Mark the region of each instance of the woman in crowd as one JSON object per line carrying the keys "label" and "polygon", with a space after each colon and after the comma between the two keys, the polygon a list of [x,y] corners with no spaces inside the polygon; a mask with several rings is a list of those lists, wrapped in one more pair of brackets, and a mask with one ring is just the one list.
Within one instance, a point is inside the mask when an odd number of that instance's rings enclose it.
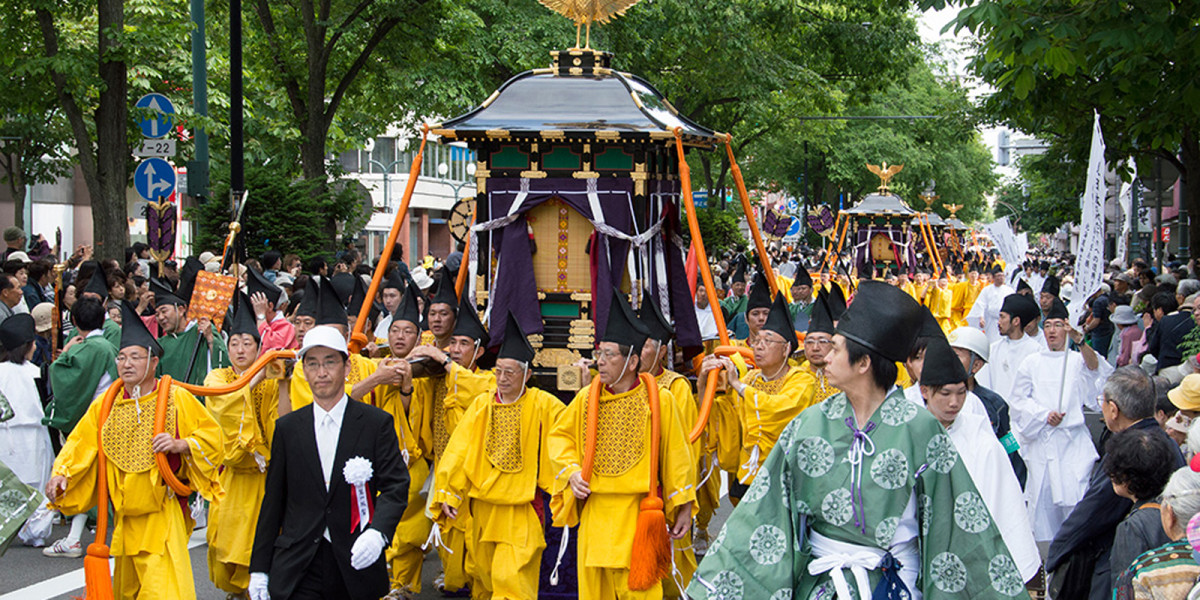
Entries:
{"label": "woman in crowd", "polygon": [[1162,600],[1185,599],[1200,575],[1200,564],[1193,558],[1192,549],[1186,535],[1186,526],[1190,519],[1200,512],[1200,474],[1185,466],[1174,473],[1163,491],[1161,502],[1161,525],[1170,542],[1146,552],[1137,557],[1117,582],[1114,598],[1126,598]]}
{"label": "woman in crowd", "polygon": [[[1103,465],[1117,495],[1130,500],[1134,503],[1132,510],[1117,527],[1110,558],[1112,573],[1125,573],[1136,557],[1149,550],[1170,542],[1162,527],[1158,498],[1172,473],[1173,453],[1168,441],[1145,430],[1131,428],[1116,434],[1108,441]],[[1125,586],[1118,585],[1120,592],[1117,598],[1132,598],[1132,590],[1127,581]]]}

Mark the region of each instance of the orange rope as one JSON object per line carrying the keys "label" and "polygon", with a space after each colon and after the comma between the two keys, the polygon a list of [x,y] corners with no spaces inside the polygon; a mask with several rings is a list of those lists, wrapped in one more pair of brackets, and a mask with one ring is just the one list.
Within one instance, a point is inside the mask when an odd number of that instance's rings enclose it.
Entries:
{"label": "orange rope", "polygon": [[730,163],[731,171],[737,187],[745,216],[759,255],[760,262],[769,285],[772,298],[778,291],[778,284],[761,236],[758,225],[754,216],[743,177],[732,150],[731,142],[732,136],[725,133],[727,155]]}
{"label": "orange rope", "polygon": [[701,235],[696,215],[690,178],[690,169],[687,164],[684,152],[681,135],[681,128],[675,128],[675,142],[678,158],[679,177],[681,184],[681,195],[686,206],[686,213],[689,230],[692,238],[692,243],[698,255],[697,263],[706,288],[706,294],[713,314],[721,343],[725,345],[730,344],[726,323],[716,294],[716,290],[707,255]]}
{"label": "orange rope", "polygon": [[[159,380],[153,435],[165,433],[165,425],[167,413],[167,404],[170,394],[170,388],[173,380],[169,375],[165,375]],[[154,456],[155,461],[164,480],[177,496],[185,497],[191,494],[191,488],[179,480],[172,470],[165,453],[156,452]],[[168,434],[174,436],[174,432]]]}
{"label": "orange rope", "polygon": [[364,301],[356,320],[349,342],[349,348],[352,353],[358,353],[369,341],[364,332],[365,326],[370,314],[373,302],[389,263],[394,246],[406,217],[409,206],[420,172],[425,147],[430,129],[428,125],[422,125],[423,134],[419,150],[412,163],[401,204],[378,262]]}
{"label": "orange rope", "polygon": [[590,481],[593,469],[598,425],[599,399],[602,385],[598,374],[592,381],[589,387],[588,408],[588,414],[585,433],[585,443],[581,475],[584,481]]}
{"label": "orange rope", "polygon": [[197,396],[209,396],[229,394],[239,390],[246,386],[256,374],[274,360],[294,358],[296,354],[294,350],[273,350],[266,352],[257,359],[236,379],[231,383],[218,386],[199,386],[180,381],[172,381],[173,384]]}
{"label": "orange rope", "polygon": [[[697,420],[689,434],[689,443],[694,443],[699,439],[707,425],[715,397],[717,378],[717,370],[713,369],[709,373]],[[744,347],[727,345],[715,347],[713,354],[720,356],[729,356],[735,354],[740,354],[752,365],[754,360],[752,350]]]}
{"label": "orange rope", "polygon": [[[464,288],[468,269],[466,264],[460,262],[460,266],[458,272],[456,280],[456,294],[460,299],[462,296],[462,292]],[[471,237],[469,228],[468,228],[463,255],[464,261],[469,260],[471,249]],[[472,210],[472,215],[470,227],[473,227],[476,221],[478,205],[476,204]],[[474,298],[471,302],[474,303]]]}

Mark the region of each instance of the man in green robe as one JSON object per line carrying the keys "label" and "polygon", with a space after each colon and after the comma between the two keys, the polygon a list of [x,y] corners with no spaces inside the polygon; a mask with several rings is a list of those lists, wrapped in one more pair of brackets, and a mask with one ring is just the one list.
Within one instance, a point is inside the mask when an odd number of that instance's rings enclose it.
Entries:
{"label": "man in green robe", "polygon": [[[53,397],[47,408],[43,424],[61,431],[64,439],[72,430],[97,395],[105,390],[116,378],[116,348],[104,339],[103,328],[107,311],[101,302],[90,296],[85,296],[77,301],[71,314],[78,334],[66,343],[62,353],[49,367],[49,375]],[[56,449],[60,444],[59,439],[54,439]]]}
{"label": "man in green robe", "polygon": [[172,290],[167,283],[151,278],[150,289],[155,293],[155,317],[159,326],[159,336],[157,341],[164,351],[158,366],[158,376],[168,375],[177,380],[196,385],[202,385],[209,372],[214,369],[230,366],[226,344],[220,335],[215,335],[211,320],[203,319],[191,321],[187,319],[187,299],[178,295],[186,292],[190,297],[190,290]]}
{"label": "man in green robe", "polygon": [[[109,292],[106,277],[98,263],[91,261],[93,269],[86,269],[81,265],[80,272],[90,271],[91,274],[83,285],[82,290],[79,294],[79,298],[91,298],[100,302],[102,306],[107,302]],[[113,347],[115,361],[115,354],[120,342],[121,328],[117,322],[109,317],[106,309],[100,335]],[[67,339],[68,344],[74,339],[81,335],[78,326]],[[74,319],[74,311],[72,311],[72,319]]]}
{"label": "man in green robe", "polygon": [[1016,598],[1026,596],[1025,585],[984,502],[944,429],[927,410],[908,401],[894,385],[896,364],[911,347],[920,323],[920,306],[900,289],[870,280],[862,284],[855,302],[839,322],[826,369],[832,383],[843,391],[801,413],[785,429],[752,484],[712,545],[687,591],[696,600],[723,599],[903,598],[920,591],[924,598]]}
{"label": "man in green robe", "polygon": [[743,257],[739,257],[735,270],[731,278],[729,288],[732,295],[721,300],[720,305],[729,320],[746,311],[749,299],[747,294],[746,275],[746,262]]}

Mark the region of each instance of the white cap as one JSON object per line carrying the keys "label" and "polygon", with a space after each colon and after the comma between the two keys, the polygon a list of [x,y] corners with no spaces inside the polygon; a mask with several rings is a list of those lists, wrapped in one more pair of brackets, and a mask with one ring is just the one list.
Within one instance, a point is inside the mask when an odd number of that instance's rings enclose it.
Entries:
{"label": "white cap", "polygon": [[346,341],[342,333],[332,326],[316,326],[308,331],[305,335],[303,344],[297,355],[297,360],[302,360],[309,349],[317,347],[325,347],[339,352],[344,356],[349,356],[349,353]]}
{"label": "white cap", "polygon": [[16,251],[9,254],[6,260],[13,261],[13,260],[22,262],[27,264],[32,262],[27,253],[20,251]]}
{"label": "white cap", "polygon": [[977,329],[964,326],[951,331],[947,336],[950,346],[956,348],[962,348],[970,351],[977,355],[985,362],[989,360],[990,348],[988,341],[987,335]]}
{"label": "white cap", "polygon": [[411,269],[411,274],[413,281],[419,289],[426,290],[433,285],[434,281],[427,273],[424,267],[419,266]]}

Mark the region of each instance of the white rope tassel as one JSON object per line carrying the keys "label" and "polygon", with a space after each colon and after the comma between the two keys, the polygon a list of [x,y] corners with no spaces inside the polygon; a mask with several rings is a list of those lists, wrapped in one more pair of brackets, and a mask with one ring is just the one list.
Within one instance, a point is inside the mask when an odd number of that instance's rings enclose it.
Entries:
{"label": "white rope tassel", "polygon": [[435,523],[432,528],[429,536],[421,548],[424,552],[432,545],[435,549],[440,548],[444,549],[448,553],[453,554],[453,551],[448,546],[444,544],[440,531],[440,527]]}
{"label": "white rope tassel", "polygon": [[554,566],[549,578],[550,585],[558,585],[559,579],[559,568],[568,548],[570,535],[570,531],[569,527],[563,527],[561,539]]}

